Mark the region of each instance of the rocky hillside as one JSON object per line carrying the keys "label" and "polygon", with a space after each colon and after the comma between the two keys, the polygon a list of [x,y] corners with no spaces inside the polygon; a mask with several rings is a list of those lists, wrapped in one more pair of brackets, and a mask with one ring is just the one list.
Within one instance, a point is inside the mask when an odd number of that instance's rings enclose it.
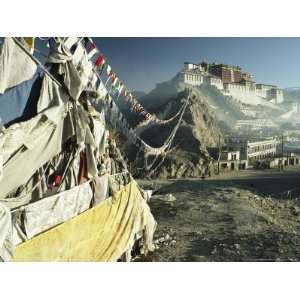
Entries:
{"label": "rocky hillside", "polygon": [[[173,178],[184,177],[201,176],[214,171],[210,169],[212,166],[211,159],[206,149],[208,147],[217,146],[220,137],[221,143],[223,140],[222,135],[215,118],[214,113],[199,90],[193,88],[190,98],[189,103],[184,113],[182,122],[178,130],[172,145],[172,149],[165,158],[164,163],[152,174],[156,177],[169,177]],[[146,129],[141,134],[142,139],[152,146],[157,147],[161,146],[170,134],[177,122],[178,118],[169,123],[164,125],[156,125]],[[187,97],[187,92],[179,92],[163,102],[163,104],[152,108],[151,111],[159,117],[165,119],[169,119],[179,111]]]}

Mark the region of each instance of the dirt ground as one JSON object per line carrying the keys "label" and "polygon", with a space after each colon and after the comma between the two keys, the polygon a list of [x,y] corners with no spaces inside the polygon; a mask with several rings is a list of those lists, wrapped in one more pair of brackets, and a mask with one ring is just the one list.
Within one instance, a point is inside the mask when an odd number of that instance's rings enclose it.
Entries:
{"label": "dirt ground", "polygon": [[157,249],[146,257],[139,257],[136,261],[277,261],[300,261],[300,168],[293,168],[280,173],[276,170],[256,171],[245,171],[230,173],[207,179],[190,179],[139,181],[144,188],[151,188],[155,191],[150,203],[151,210],[158,223],[155,239]]}

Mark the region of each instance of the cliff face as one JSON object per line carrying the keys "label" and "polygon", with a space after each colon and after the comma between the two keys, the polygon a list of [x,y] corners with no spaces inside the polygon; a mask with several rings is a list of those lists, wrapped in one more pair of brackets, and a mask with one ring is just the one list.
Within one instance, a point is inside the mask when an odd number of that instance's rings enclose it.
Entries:
{"label": "cliff face", "polygon": [[[154,172],[155,177],[185,177],[201,176],[205,173],[212,172],[212,160],[205,147],[210,147],[217,146],[220,137],[222,143],[222,135],[218,126],[215,118],[208,104],[197,89],[193,89],[188,105],[183,116],[182,122],[173,141],[171,150],[166,157],[163,164]],[[178,121],[178,118],[167,124],[152,126],[141,133],[142,139],[152,146],[160,147],[163,144]],[[185,92],[179,92],[174,96],[164,100],[162,105],[156,105],[155,109],[152,105],[152,112],[161,118],[168,119],[175,115],[181,108],[186,98]]]}

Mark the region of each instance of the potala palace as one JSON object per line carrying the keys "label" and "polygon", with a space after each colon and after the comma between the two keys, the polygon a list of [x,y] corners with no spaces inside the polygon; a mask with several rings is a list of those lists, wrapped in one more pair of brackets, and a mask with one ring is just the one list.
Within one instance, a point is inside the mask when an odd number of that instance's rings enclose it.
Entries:
{"label": "potala palace", "polygon": [[231,65],[223,64],[209,63],[204,61],[198,64],[187,62],[184,63],[184,67],[180,74],[180,80],[187,84],[195,86],[207,85],[214,86],[218,89],[225,95],[232,96],[243,103],[253,105],[270,103],[271,104],[279,104],[284,101],[282,89],[274,85],[255,83],[251,74],[242,71],[240,67]]}

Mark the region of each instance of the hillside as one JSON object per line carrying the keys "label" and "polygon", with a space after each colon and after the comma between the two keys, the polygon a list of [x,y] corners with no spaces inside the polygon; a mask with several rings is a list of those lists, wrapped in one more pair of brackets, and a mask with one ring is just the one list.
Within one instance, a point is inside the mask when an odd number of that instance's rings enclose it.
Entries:
{"label": "hillside", "polygon": [[[212,172],[211,168],[211,159],[206,149],[208,147],[218,146],[219,136],[222,143],[222,135],[213,112],[199,90],[197,89],[192,89],[192,95],[184,114],[183,119],[172,144],[172,149],[165,158],[164,162],[161,166],[157,168],[153,174],[156,177],[167,177],[176,178],[180,177],[201,176],[206,173]],[[142,139],[150,145],[157,147],[161,146],[167,138],[179,119],[177,118],[170,123],[162,125],[155,125],[142,131],[141,135]],[[175,115],[181,108],[187,96],[186,92],[180,92],[173,96],[164,100],[162,105],[156,107],[152,107],[152,112],[158,116],[168,119]],[[135,159],[135,155],[131,156]]]}

